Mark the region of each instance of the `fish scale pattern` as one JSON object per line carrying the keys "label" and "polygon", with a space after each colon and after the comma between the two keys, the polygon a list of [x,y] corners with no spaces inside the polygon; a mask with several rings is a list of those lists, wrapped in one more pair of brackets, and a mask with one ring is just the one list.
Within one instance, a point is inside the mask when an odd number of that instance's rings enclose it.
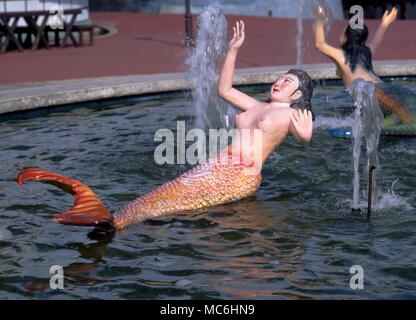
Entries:
{"label": "fish scale pattern", "polygon": [[416,136],[416,93],[407,88],[395,83],[384,82],[382,83],[376,84],[376,95],[385,118],[384,125],[382,131],[382,135],[409,136]]}
{"label": "fish scale pattern", "polygon": [[114,224],[117,229],[121,229],[149,218],[156,217],[165,214],[198,209],[218,205],[235,201],[250,196],[257,190],[261,183],[261,173],[253,167],[233,160],[231,156],[216,155],[217,157],[195,167],[177,178],[162,185],[133,201],[122,208],[114,215]]}

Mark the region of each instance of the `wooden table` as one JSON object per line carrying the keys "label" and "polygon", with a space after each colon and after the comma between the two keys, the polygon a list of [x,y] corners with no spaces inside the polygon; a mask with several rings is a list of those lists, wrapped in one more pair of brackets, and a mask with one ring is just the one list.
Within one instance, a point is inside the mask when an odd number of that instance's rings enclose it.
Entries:
{"label": "wooden table", "polygon": [[80,9],[72,9],[64,10],[64,15],[70,15],[70,19],[69,23],[64,22],[64,28],[62,29],[58,29],[52,30],[59,33],[61,30],[65,32],[64,36],[60,44],[60,47],[63,48],[65,47],[68,40],[70,38],[74,46],[79,46],[79,43],[73,35],[72,33],[73,31],[75,22],[78,15],[79,14],[81,14],[83,8],[78,8]]}
{"label": "wooden table", "polygon": [[47,24],[49,17],[53,15],[50,11],[43,10],[41,11],[33,11],[11,12],[0,13],[0,33],[5,39],[4,43],[0,43],[0,53],[6,52],[10,44],[14,44],[19,51],[23,51],[23,44],[16,35],[19,28],[17,24],[20,19],[24,19],[27,25],[23,30],[28,36],[25,41],[25,45],[31,42],[31,35],[35,35],[35,40],[31,46],[31,50],[37,50],[42,45],[48,48],[50,47],[49,40],[46,32],[51,30],[58,33],[61,31],[65,32],[63,39],[60,45],[63,49],[70,38],[75,47],[79,45],[72,33],[77,16],[81,13],[83,8],[78,8],[76,9],[68,9],[63,12],[64,16],[70,15],[69,23],[64,22],[63,29],[51,29]]}
{"label": "wooden table", "polygon": [[[7,49],[11,41],[15,45],[19,51],[22,51],[23,49],[15,34],[15,30],[17,26],[18,21],[20,17],[17,17],[11,13],[12,14],[6,13],[1,13],[0,16],[0,35],[5,38],[5,39],[4,43],[0,43],[0,53],[4,53]],[[0,36],[0,40],[1,42],[1,38]]]}

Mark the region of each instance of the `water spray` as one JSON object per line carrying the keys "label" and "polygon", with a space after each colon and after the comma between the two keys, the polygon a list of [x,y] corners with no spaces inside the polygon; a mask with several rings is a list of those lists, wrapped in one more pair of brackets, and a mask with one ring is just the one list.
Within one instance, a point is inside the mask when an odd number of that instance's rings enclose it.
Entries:
{"label": "water spray", "polygon": [[372,195],[373,187],[372,189],[373,183],[373,177],[374,171],[376,168],[375,166],[371,166],[369,172],[368,192],[368,204],[367,217],[367,221],[370,221],[371,217],[372,203]]}
{"label": "water spray", "polygon": [[230,107],[218,96],[217,92],[219,68],[225,56],[227,47],[227,22],[218,1],[214,1],[204,9],[204,11],[198,16],[197,23],[198,27],[196,37],[194,40],[193,45],[188,52],[188,56],[186,60],[186,78],[188,87],[192,89],[192,105],[195,109],[195,127],[202,129],[213,128],[224,128],[228,129],[233,125],[229,119],[233,119],[235,111]]}
{"label": "water spray", "polygon": [[359,197],[360,187],[359,164],[362,145],[365,140],[367,159],[367,167],[369,168],[368,203],[368,211],[367,218],[371,217],[371,208],[372,204],[377,205],[378,198],[376,181],[374,173],[375,168],[378,167],[378,155],[377,151],[380,138],[381,129],[383,125],[384,117],[378,103],[375,93],[375,86],[370,82],[360,79],[355,79],[348,91],[354,99],[356,108],[354,114],[354,121],[352,129],[353,135],[353,167],[354,171],[353,186],[353,200],[352,213],[357,214],[361,212],[359,208]]}

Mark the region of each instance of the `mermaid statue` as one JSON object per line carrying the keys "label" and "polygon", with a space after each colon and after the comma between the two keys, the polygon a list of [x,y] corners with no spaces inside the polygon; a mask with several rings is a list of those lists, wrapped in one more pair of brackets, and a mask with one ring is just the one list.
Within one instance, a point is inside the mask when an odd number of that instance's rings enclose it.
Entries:
{"label": "mermaid statue", "polygon": [[346,27],[340,38],[340,48],[336,48],[328,44],[325,39],[324,23],[327,18],[327,14],[323,7],[318,6],[316,11],[315,40],[315,45],[320,52],[331,59],[336,65],[337,69],[337,73],[342,79],[346,86],[350,87],[353,81],[360,78],[373,83],[375,86],[375,92],[380,106],[383,112],[385,118],[381,135],[412,136],[416,136],[416,93],[407,88],[395,83],[382,81],[374,72],[372,62],[372,57],[381,43],[385,33],[391,24],[396,20],[397,14],[397,9],[392,7],[391,11],[386,11],[383,16],[380,24],[374,36],[367,46],[366,42],[369,34],[368,28],[364,23],[361,27],[352,28],[350,24]]}
{"label": "mermaid statue", "polygon": [[261,184],[261,172],[263,164],[276,147],[280,145],[290,132],[299,142],[306,143],[311,140],[313,125],[311,103],[313,84],[311,79],[306,72],[294,69],[279,77],[270,89],[270,98],[266,101],[259,101],[234,88],[232,84],[237,54],[245,39],[245,24],[241,20],[236,23],[233,36],[229,43],[228,50],[220,76],[218,90],[220,96],[242,112],[236,116],[236,131],[247,131],[252,135],[256,130],[262,134],[253,139],[236,138],[231,144],[203,163],[198,165],[177,178],[162,185],[122,207],[118,212],[112,215],[93,190],[83,183],[59,174],[35,168],[28,168],[21,171],[17,178],[18,185],[30,180],[52,184],[74,195],[75,201],[70,210],[52,217],[56,222],[67,225],[92,226],[101,231],[111,233],[147,219],[169,214],[213,206],[232,202],[253,195]]}

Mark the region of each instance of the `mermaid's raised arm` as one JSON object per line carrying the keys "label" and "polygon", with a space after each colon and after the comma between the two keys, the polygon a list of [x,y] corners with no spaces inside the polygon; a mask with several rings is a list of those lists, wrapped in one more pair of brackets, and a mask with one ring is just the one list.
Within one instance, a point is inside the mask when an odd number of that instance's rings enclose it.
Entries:
{"label": "mermaid's raised arm", "polygon": [[377,49],[381,43],[384,37],[386,31],[390,25],[392,23],[396,20],[397,14],[397,8],[394,7],[390,12],[386,10],[383,16],[380,24],[374,36],[371,41],[368,45],[373,55],[374,55]]}
{"label": "mermaid's raised arm", "polygon": [[245,36],[245,27],[244,22],[241,20],[236,22],[236,27],[234,27],[234,33],[233,37],[230,42],[228,50],[220,76],[218,90],[219,96],[235,107],[240,108],[238,109],[246,110],[261,102],[236,89],[232,86],[236,60],[239,48],[241,47],[244,42]]}

